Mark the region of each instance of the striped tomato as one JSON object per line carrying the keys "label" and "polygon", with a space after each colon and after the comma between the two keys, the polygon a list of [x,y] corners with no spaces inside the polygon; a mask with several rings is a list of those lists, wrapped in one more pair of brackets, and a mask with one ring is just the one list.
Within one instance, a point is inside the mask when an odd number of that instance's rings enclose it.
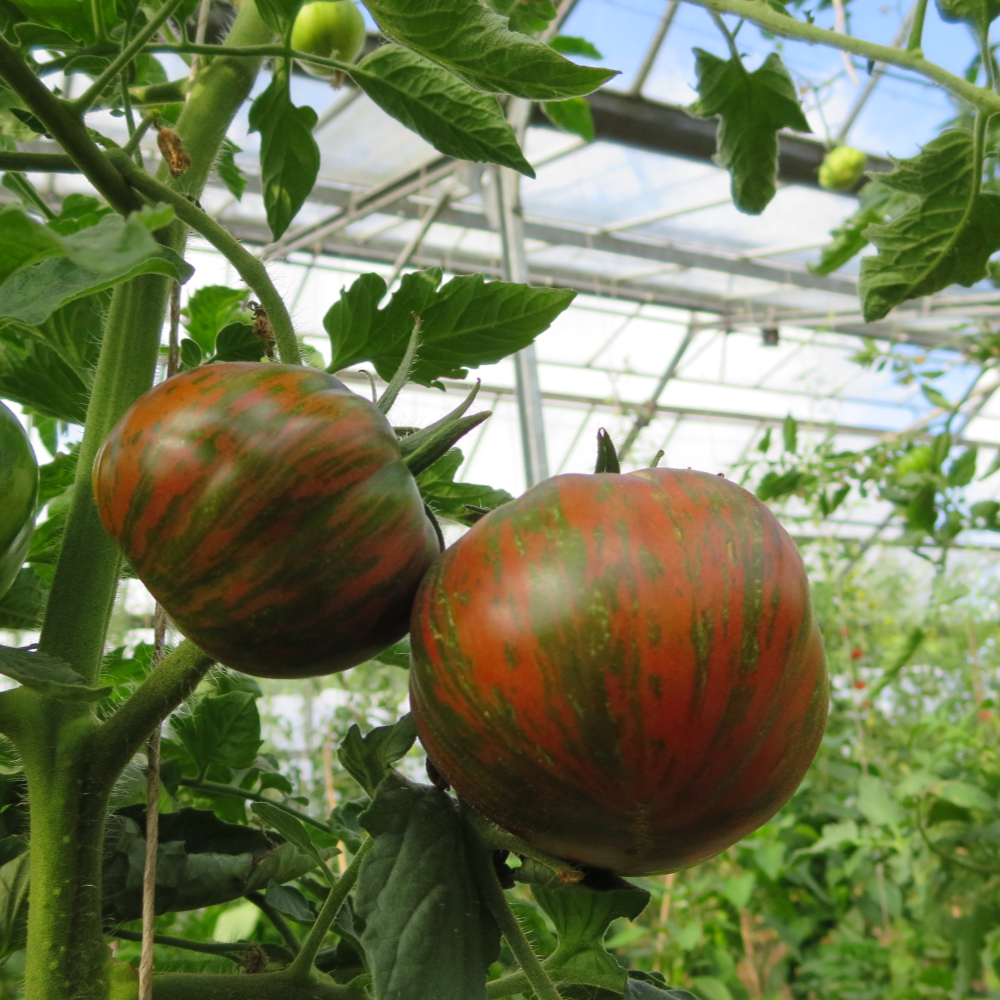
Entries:
{"label": "striped tomato", "polygon": [[415,482],[402,460],[394,432],[378,409],[328,374],[305,367],[249,363],[218,363],[184,372],[143,395],[111,433],[94,465],[94,486],[100,518],[142,580],[184,634],[224,664],[247,673],[280,678],[311,676],[343,670],[371,657],[404,635],[416,586],[439,552],[436,530],[427,516]]}
{"label": "striped tomato", "polygon": [[767,821],[793,793],[813,759],[824,728],[828,694],[822,639],[813,618],[804,566],[792,540],[754,495],[719,477],[692,471],[649,469],[626,475],[560,475],[484,517],[441,557],[420,586],[412,618],[411,704],[428,757],[459,795],[498,824],[555,856],[627,875],[653,874],[689,866],[716,854]]}

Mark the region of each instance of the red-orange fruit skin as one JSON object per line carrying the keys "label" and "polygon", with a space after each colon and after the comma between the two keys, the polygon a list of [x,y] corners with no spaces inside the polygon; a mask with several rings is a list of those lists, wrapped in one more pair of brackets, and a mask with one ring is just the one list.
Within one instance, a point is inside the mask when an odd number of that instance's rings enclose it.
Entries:
{"label": "red-orange fruit skin", "polygon": [[829,697],[822,639],[812,613],[806,573],[795,544],[764,504],[740,487],[715,475],[671,469],[649,469],[630,474],[566,475],[554,477],[483,518],[441,557],[422,582],[412,614],[411,705],[427,755],[459,795],[505,829],[557,857],[631,876],[672,871],[698,863],[725,849],[770,819],[797,788],[815,755],[824,729]]}
{"label": "red-orange fruit skin", "polygon": [[94,464],[93,481],[99,517],[138,575],[184,635],[226,665],[256,676],[287,678],[327,674],[362,663],[405,635],[416,588],[440,549],[414,480],[402,460],[395,433],[378,409],[327,373],[301,366],[232,362],[199,367],[166,380],[139,399],[110,434]]}

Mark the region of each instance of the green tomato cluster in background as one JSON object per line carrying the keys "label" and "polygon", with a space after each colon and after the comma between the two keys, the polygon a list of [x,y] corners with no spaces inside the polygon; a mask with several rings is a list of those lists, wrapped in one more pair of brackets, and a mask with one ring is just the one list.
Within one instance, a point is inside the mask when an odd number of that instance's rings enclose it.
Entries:
{"label": "green tomato cluster in background", "polygon": [[7,592],[26,558],[34,527],[34,518],[38,489],[38,467],[28,438],[16,415],[0,402],[0,497],[4,498],[0,512],[0,596]]}
{"label": "green tomato cluster in background", "polygon": [[[345,62],[353,62],[362,48],[366,35],[366,29],[363,16],[353,0],[317,0],[301,7],[294,23],[291,40],[293,49],[326,58],[335,58]],[[338,71],[306,64],[304,68],[313,75],[332,78]]]}
{"label": "green tomato cluster in background", "polygon": [[819,182],[822,187],[832,190],[840,190],[847,191],[853,189],[860,179],[867,164],[867,156],[863,151],[847,146],[840,146],[829,151],[819,169]]}

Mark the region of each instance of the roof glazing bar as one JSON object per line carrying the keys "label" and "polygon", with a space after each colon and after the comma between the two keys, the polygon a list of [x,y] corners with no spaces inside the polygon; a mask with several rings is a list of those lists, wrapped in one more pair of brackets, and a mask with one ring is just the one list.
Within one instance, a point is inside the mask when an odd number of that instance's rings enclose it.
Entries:
{"label": "roof glazing bar", "polygon": [[643,60],[627,93],[634,97],[639,96],[658,55],[664,41],[680,6],[680,0],[669,0],[663,16],[644,55]]}

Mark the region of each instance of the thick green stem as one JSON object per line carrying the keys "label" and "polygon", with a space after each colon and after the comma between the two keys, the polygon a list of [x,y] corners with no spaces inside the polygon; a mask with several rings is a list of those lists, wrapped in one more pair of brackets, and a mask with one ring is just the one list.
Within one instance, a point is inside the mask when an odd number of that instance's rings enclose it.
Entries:
{"label": "thick green stem", "polygon": [[[156,710],[139,711],[169,676],[150,677],[146,695],[99,731],[89,706],[58,704],[26,694],[15,738],[25,766],[32,812],[32,899],[29,913],[25,1000],[108,1000],[108,974],[101,922],[101,862],[104,822],[116,770],[128,757],[137,735],[173,698],[181,698],[196,670],[181,671],[183,683],[167,684]],[[119,556],[100,524],[91,494],[90,469],[99,446],[122,414],[152,383],[170,280],[148,274],[116,288],[105,329],[80,455],[74,494],[40,642],[41,649],[70,662],[88,680],[97,678],[104,646],[106,626],[118,583]],[[260,60],[226,57],[224,45],[215,59],[199,73],[176,129],[194,163],[176,185],[197,197],[205,183],[229,124],[251,89]],[[46,125],[93,184],[123,213],[141,207],[143,201],[92,142],[80,121],[36,79],[6,42],[0,45],[0,72]],[[236,45],[264,43],[272,37],[250,0],[244,0],[229,38]],[[175,221],[164,241],[177,251],[182,251],[187,228]]]}
{"label": "thick green stem", "polygon": [[173,206],[177,217],[200,234],[226,257],[243,279],[257,295],[270,320],[281,360],[287,364],[301,364],[301,358],[291,319],[283,300],[271,281],[263,262],[249,252],[229,232],[180,194],[152,177],[134,163],[121,151],[109,151],[109,157],[135,189],[153,201],[162,201]]}
{"label": "thick green stem", "polygon": [[68,173],[77,173],[81,171],[71,157],[61,154],[40,153],[0,150],[0,170],[7,171]]}
{"label": "thick green stem", "polygon": [[905,68],[929,78],[988,114],[1000,113],[1000,97],[990,91],[962,78],[927,60],[919,50],[914,51],[874,43],[861,38],[821,28],[776,10],[760,0],[689,0],[697,5],[718,13],[732,13],[744,18],[771,33],[849,52],[871,60]]}
{"label": "thick green stem", "polygon": [[363,860],[374,843],[372,837],[366,837],[351,863],[331,889],[314,924],[300,951],[287,970],[289,976],[293,981],[306,982],[312,974],[314,960],[329,929],[355,883]]}
{"label": "thick green stem", "polygon": [[84,114],[111,83],[143,49],[147,41],[155,35],[161,26],[180,5],[183,0],[168,0],[157,13],[101,73],[81,96],[72,102],[71,107],[79,114]]}
{"label": "thick green stem", "polygon": [[81,117],[73,111],[67,103],[54,95],[36,76],[15,48],[0,34],[0,75],[62,147],[79,169],[116,210],[125,215],[142,207],[142,202],[128,186],[120,174],[107,160],[91,138]]}
{"label": "thick green stem", "polygon": [[[362,986],[340,985],[324,976],[314,975],[309,981],[300,981],[291,977],[287,971],[252,975],[166,974],[153,977],[153,1000],[269,1000],[364,1000],[366,994]],[[137,993],[116,992],[113,1000],[135,1000]]]}
{"label": "thick green stem", "polygon": [[538,1000],[562,1000],[561,996],[530,944],[515,914],[511,910],[492,863],[492,855],[483,846],[470,823],[466,821],[465,828],[468,851],[476,881],[489,909],[509,947]]}
{"label": "thick green stem", "polygon": [[[221,955],[231,959],[235,962],[241,962],[246,953],[255,945],[244,942],[193,941],[168,935],[154,935],[154,944],[211,955]],[[109,932],[109,936],[136,943],[141,943],[142,933],[119,928]],[[285,960],[291,957],[288,950],[275,945],[264,945],[269,957]]]}
{"label": "thick green stem", "polygon": [[151,386],[157,357],[163,313],[171,279],[160,275],[145,275],[116,287],[105,329],[104,339],[94,380],[84,436],[80,448],[72,503],[38,648],[68,662],[92,685],[97,679],[104,649],[105,635],[116,592],[121,556],[100,522],[91,487],[91,470],[100,446],[128,407]]}

